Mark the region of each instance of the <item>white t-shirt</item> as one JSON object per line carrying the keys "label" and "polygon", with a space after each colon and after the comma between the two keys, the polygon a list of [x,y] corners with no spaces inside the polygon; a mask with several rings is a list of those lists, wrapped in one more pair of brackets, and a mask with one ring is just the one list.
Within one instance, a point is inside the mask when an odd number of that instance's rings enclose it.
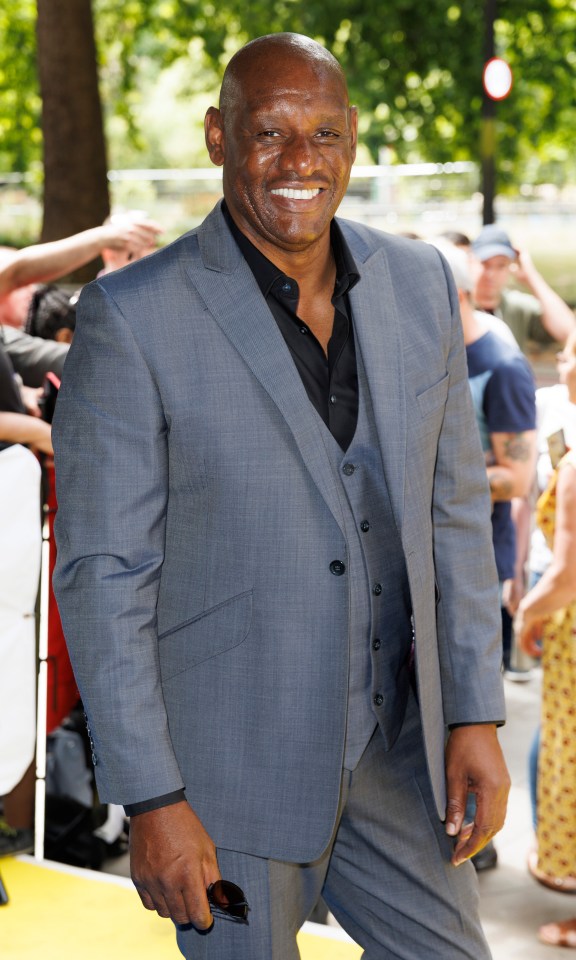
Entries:
{"label": "white t-shirt", "polygon": [[[539,388],[536,392],[537,426],[537,477],[538,491],[542,492],[546,487],[552,471],[552,466],[548,449],[547,438],[558,430],[563,429],[566,445],[573,450],[576,449],[576,404],[569,402],[567,387],[561,383],[553,386]],[[550,562],[551,553],[547,546],[542,532],[536,527],[532,533],[530,547],[529,568],[531,573],[543,573]]]}

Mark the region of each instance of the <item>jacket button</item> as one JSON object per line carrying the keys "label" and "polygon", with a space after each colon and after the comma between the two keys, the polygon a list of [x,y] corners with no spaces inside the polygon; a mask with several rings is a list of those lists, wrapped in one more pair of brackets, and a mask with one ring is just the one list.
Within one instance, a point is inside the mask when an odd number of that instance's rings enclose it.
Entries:
{"label": "jacket button", "polygon": [[380,649],[381,645],[381,641],[379,638],[375,638],[372,643],[372,649],[376,651]]}
{"label": "jacket button", "polygon": [[362,532],[366,532],[370,530],[370,526],[369,521],[365,520],[360,523],[360,528]]}
{"label": "jacket button", "polygon": [[331,573],[336,576],[340,576],[344,574],[346,569],[345,564],[341,561],[335,560],[330,563],[329,568]]}
{"label": "jacket button", "polygon": [[382,585],[379,583],[375,583],[373,586],[372,591],[374,596],[380,596],[382,592]]}
{"label": "jacket button", "polygon": [[346,476],[351,476],[355,471],[355,467],[352,463],[348,462],[346,462],[343,466],[342,468],[343,472]]}
{"label": "jacket button", "polygon": [[383,704],[384,700],[384,698],[382,694],[379,693],[374,696],[373,701],[375,706],[379,707]]}

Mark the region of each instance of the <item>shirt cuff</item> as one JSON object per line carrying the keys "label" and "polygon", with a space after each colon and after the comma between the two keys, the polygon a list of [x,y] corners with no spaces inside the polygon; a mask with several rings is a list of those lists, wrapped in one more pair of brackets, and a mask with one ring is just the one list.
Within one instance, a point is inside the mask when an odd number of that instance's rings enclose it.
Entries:
{"label": "shirt cuff", "polygon": [[125,814],[130,817],[166,806],[173,805],[186,799],[184,789],[179,790],[144,801],[124,805]]}
{"label": "shirt cuff", "polygon": [[490,720],[486,721],[473,721],[463,722],[448,724],[448,729],[451,730],[461,727],[467,726],[484,725],[496,725],[496,727],[500,727],[505,725],[505,720]]}

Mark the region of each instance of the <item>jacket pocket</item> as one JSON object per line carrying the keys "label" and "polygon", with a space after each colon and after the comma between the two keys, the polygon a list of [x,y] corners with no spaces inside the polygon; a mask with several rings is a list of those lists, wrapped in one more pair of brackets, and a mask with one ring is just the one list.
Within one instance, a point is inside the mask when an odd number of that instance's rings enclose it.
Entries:
{"label": "jacket pocket", "polygon": [[161,678],[165,681],[205,661],[232,649],[242,643],[248,635],[252,618],[252,589],[233,597],[172,628],[159,636],[159,651]]}
{"label": "jacket pocket", "polygon": [[432,386],[428,388],[417,396],[418,405],[420,410],[421,416],[425,418],[431,415],[437,409],[444,406],[446,402],[449,384],[449,374],[446,374],[442,379]]}

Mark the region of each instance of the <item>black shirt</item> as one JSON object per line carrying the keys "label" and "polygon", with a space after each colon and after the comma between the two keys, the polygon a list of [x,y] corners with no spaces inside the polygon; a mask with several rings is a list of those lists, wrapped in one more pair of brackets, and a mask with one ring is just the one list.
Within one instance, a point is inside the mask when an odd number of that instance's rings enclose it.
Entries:
{"label": "black shirt", "polygon": [[358,385],[354,336],[348,293],[360,278],[355,262],[339,227],[334,220],[331,225],[331,243],[336,265],[336,278],[332,302],[334,306],[334,324],[327,355],[303,318],[298,317],[299,288],[296,281],[282,272],[277,266],[265,257],[237,227],[224,202],[222,209],[225,219],[234,238],[254,276],[289,349],[310,401],[343,450],[348,448],[355,433],[358,411]]}
{"label": "black shirt", "polygon": [[[12,364],[1,343],[0,344],[0,411],[5,412],[26,413],[16,381]],[[0,452],[13,444],[0,439]]]}

